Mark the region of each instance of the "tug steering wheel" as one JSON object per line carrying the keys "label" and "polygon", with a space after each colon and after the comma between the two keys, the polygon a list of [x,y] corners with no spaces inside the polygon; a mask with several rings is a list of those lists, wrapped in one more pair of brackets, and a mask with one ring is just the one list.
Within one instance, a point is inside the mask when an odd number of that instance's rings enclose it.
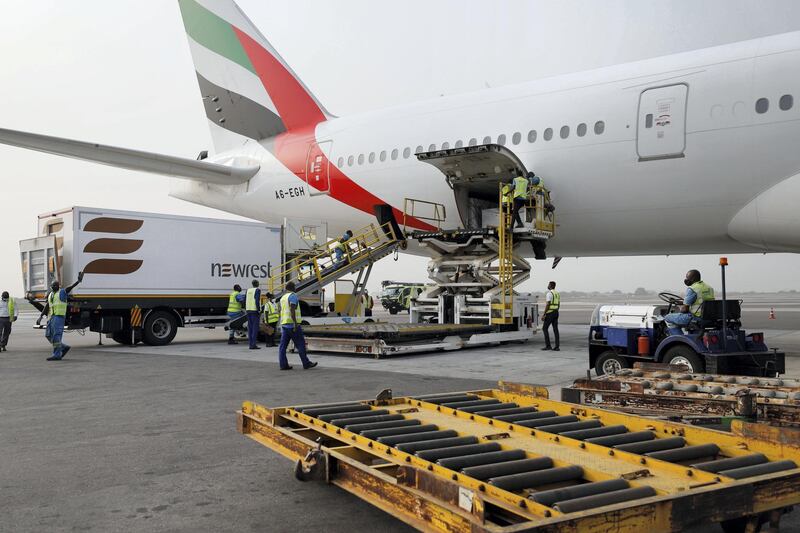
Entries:
{"label": "tug steering wheel", "polygon": [[667,292],[660,292],[658,295],[659,298],[670,306],[670,311],[673,306],[678,306],[682,305],[684,301],[682,297],[673,293]]}

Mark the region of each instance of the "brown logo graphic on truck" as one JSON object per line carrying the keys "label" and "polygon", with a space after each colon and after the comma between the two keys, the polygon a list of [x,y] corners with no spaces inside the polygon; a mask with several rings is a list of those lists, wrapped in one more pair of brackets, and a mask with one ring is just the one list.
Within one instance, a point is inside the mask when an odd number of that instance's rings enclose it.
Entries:
{"label": "brown logo graphic on truck", "polygon": [[[84,268],[84,273],[95,274],[123,275],[135,272],[143,265],[143,260],[131,259],[102,258],[90,261]],[[99,238],[86,243],[83,252],[88,253],[117,254],[130,254],[140,249],[143,244],[143,240],[135,239]],[[99,217],[88,221],[82,230],[89,232],[95,232],[125,234],[133,233],[139,230],[143,224],[143,220],[106,217]]]}

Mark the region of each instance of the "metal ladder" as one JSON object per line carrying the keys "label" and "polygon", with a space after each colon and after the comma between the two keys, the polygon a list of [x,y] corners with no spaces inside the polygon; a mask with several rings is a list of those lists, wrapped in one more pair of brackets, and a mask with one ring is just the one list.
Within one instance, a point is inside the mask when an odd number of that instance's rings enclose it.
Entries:
{"label": "metal ladder", "polygon": [[330,240],[318,249],[286,262],[272,269],[267,284],[268,290],[278,299],[286,290],[286,285],[292,281],[295,285],[295,292],[298,296],[313,292],[345,276],[358,272],[357,287],[359,297],[363,292],[373,264],[377,261],[390,255],[405,242],[404,236],[398,232],[396,225],[392,221],[381,225],[371,224],[360,229],[344,244],[345,252],[342,260],[336,262],[334,251],[338,239]]}
{"label": "metal ladder", "polygon": [[499,188],[499,220],[498,236],[499,240],[498,269],[499,291],[497,295],[497,301],[493,301],[491,305],[491,323],[497,325],[511,324],[513,320],[514,267],[513,222],[512,218],[513,202],[503,203],[502,182]]}

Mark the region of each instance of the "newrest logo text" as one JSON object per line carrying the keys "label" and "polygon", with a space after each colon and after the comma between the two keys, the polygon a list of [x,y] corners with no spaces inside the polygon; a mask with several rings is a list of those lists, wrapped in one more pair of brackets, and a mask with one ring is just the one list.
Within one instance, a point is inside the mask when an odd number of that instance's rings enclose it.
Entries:
{"label": "newrest logo text", "polygon": [[211,263],[211,277],[218,277],[256,278],[268,278],[269,268],[267,264],[243,264],[221,263]]}

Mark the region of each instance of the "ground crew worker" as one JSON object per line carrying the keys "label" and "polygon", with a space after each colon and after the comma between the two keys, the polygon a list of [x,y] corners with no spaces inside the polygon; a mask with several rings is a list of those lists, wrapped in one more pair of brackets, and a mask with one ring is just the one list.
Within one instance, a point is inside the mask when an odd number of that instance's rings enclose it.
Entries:
{"label": "ground crew worker", "polygon": [[347,246],[347,242],[351,239],[353,235],[352,231],[348,229],[338,241],[334,245],[335,263],[339,263],[343,261],[346,254]]}
{"label": "ground crew worker", "polygon": [[688,287],[684,299],[683,305],[677,313],[671,313],[665,316],[664,320],[673,327],[684,327],[700,318],[702,314],[702,306],[703,302],[715,299],[714,289],[706,283],[702,281],[700,271],[693,269],[686,273],[684,284]]}
{"label": "ground crew worker", "polygon": [[7,351],[6,347],[9,339],[13,322],[17,320],[18,315],[14,300],[7,291],[3,291],[0,297],[0,352]]}
{"label": "ground crew worker", "polygon": [[238,344],[235,338],[235,332],[238,328],[233,326],[234,321],[242,317],[244,313],[241,302],[238,300],[242,290],[241,285],[235,284],[232,291],[229,295],[229,302],[227,310],[227,314],[229,319],[229,335],[228,344]]}
{"label": "ground crew worker", "polygon": [[372,296],[366,290],[363,295],[364,305],[364,310],[363,315],[366,317],[372,317],[373,315],[374,300]]}
{"label": "ground crew worker", "polygon": [[261,304],[261,293],[258,280],[252,280],[252,287],[247,290],[244,296],[245,304],[245,309],[247,316],[249,349],[261,349],[257,344],[257,338],[260,326]]}
{"label": "ground crew worker", "polygon": [[281,337],[279,348],[279,366],[281,370],[291,370],[293,367],[288,364],[286,353],[289,341],[293,341],[297,349],[304,369],[309,369],[317,366],[318,362],[312,362],[307,358],[305,341],[301,326],[301,316],[298,296],[294,293],[295,285],[292,281],[286,284],[286,293],[281,297],[279,309],[280,315]]}
{"label": "ground crew worker", "polygon": [[278,329],[278,323],[280,317],[277,304],[274,301],[274,295],[268,292],[266,295],[266,301],[264,306],[263,315],[265,324],[269,327],[266,336],[267,346],[275,346],[275,335]]}
{"label": "ground crew worker", "polygon": [[69,293],[83,280],[83,272],[78,272],[77,282],[66,288],[62,289],[58,281],[51,282],[51,290],[47,297],[47,302],[36,322],[39,325],[44,315],[48,314],[48,320],[45,335],[47,339],[51,342],[53,349],[52,356],[47,358],[48,361],[57,361],[63,359],[71,347],[62,342],[63,333],[68,303]]}
{"label": "ground crew worker", "polygon": [[513,210],[512,214],[513,218],[512,224],[516,222],[516,227],[520,228],[524,226],[519,213],[522,208],[527,204],[529,196],[529,182],[518,170],[518,175],[512,181],[513,190],[512,194],[513,200]]}
{"label": "ground crew worker", "polygon": [[[545,339],[545,346],[541,350],[547,350],[560,351],[560,341],[558,323],[560,304],[560,293],[555,290],[556,286],[556,281],[550,281],[548,285],[548,291],[546,294],[546,306],[542,317],[543,321],[543,331]],[[555,340],[555,346],[551,348],[549,333],[549,329],[552,324]]]}

